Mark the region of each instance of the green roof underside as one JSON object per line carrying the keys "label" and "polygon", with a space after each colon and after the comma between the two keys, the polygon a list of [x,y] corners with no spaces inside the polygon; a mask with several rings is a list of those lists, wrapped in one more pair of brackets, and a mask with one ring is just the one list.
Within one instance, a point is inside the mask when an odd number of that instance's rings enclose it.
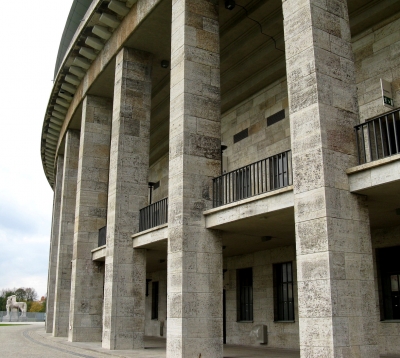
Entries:
{"label": "green roof underside", "polygon": [[80,23],[93,0],[74,0],[64,29],[58,53],[55,67],[54,78],[55,78],[61,65],[72,39]]}

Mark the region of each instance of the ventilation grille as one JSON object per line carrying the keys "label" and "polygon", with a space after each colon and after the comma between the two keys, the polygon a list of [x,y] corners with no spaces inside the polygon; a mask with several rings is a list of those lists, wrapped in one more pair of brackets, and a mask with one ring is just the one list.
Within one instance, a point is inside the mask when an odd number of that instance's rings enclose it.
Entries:
{"label": "ventilation grille", "polygon": [[242,131],[234,135],[233,140],[234,138],[234,143],[236,143],[248,137],[248,128],[247,128]]}
{"label": "ventilation grille", "polygon": [[267,126],[269,126],[274,124],[285,118],[285,111],[284,109],[268,117],[267,118]]}

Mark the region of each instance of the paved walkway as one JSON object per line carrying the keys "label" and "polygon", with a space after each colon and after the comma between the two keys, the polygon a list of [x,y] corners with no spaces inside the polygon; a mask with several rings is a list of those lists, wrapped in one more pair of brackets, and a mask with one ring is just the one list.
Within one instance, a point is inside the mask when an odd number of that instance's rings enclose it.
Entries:
{"label": "paved walkway", "polygon": [[[10,326],[0,326],[0,356],[3,358],[64,358],[79,357],[86,358],[112,358],[116,357],[123,358],[165,358],[165,339],[149,337],[145,340],[145,349],[124,351],[114,351],[106,350],[101,348],[101,343],[71,343],[66,341],[66,338],[55,338],[50,334],[45,334],[44,323],[40,322],[41,323],[17,324]],[[264,346],[257,348],[229,345],[224,345],[224,358],[255,358],[259,357],[274,358],[300,358],[299,351],[290,350],[275,349]]]}
{"label": "paved walkway", "polygon": [[[141,350],[119,351],[113,351],[102,349],[100,343],[71,343],[66,341],[66,338],[57,338],[45,333],[44,327],[44,323],[33,323],[28,325],[15,324],[12,326],[0,326],[0,356],[3,358],[51,358],[69,358],[73,357],[92,358],[116,357],[125,358],[137,357],[150,358],[165,358],[165,339],[147,337],[145,343],[146,348]],[[264,348],[252,348],[239,346],[227,345],[224,348],[224,358],[253,358],[257,357],[280,358],[299,358],[299,351],[294,351],[280,350],[263,347]]]}

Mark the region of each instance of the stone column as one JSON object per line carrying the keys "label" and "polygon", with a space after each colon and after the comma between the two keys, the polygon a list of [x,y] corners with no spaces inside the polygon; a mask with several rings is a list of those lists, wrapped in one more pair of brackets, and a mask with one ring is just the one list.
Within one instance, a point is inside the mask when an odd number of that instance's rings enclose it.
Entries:
{"label": "stone column", "polygon": [[71,294],[69,328],[68,341],[101,341],[102,335],[102,316],[104,273],[104,264],[92,261],[90,252],[98,246],[98,230],[106,225],[107,211],[107,199],[112,109],[112,99],[93,96],[87,96],[83,102],[83,107],[79,154],[75,217],[71,283]]}
{"label": "stone column", "polygon": [[298,281],[298,296],[301,357],[378,357],[374,282],[367,199],[350,193],[345,169],[356,165],[356,150],[353,127],[358,121],[358,108],[353,57],[346,0],[327,1],[313,0],[283,0],[283,7],[293,163]]}
{"label": "stone column", "polygon": [[168,263],[168,306],[167,357],[210,357],[215,358],[222,357],[223,338],[222,333],[222,255],[221,238],[218,232],[205,229],[203,211],[211,207],[212,178],[220,174],[220,73],[218,1],[175,0],[172,7],[171,75],[169,159],[169,218]]}
{"label": "stone column", "polygon": [[61,197],[60,220],[58,240],[58,255],[56,277],[54,312],[53,337],[68,337],[69,316],[71,285],[71,265],[73,245],[76,198],[78,164],[80,135],[79,131],[71,130],[67,131],[65,142],[63,177]]}
{"label": "stone column", "polygon": [[116,60],[110,162],[110,169],[108,199],[107,234],[107,244],[105,266],[104,315],[103,348],[114,349],[126,349],[143,348],[143,343],[145,316],[146,250],[132,250],[132,234],[137,233],[139,226],[139,209],[147,205],[150,130],[151,90],[151,55],[134,49],[123,48],[117,55]]}
{"label": "stone column", "polygon": [[56,167],[56,179],[54,189],[52,222],[50,244],[48,278],[47,293],[46,310],[46,333],[52,333],[53,328],[54,310],[55,293],[58,247],[58,236],[60,220],[61,191],[63,178],[63,162],[64,160],[62,156],[58,156]]}

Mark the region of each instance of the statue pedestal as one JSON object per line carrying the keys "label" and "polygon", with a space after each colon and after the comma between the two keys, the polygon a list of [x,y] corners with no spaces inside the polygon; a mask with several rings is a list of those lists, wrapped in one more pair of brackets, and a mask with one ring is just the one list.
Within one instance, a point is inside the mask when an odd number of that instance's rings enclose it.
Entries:
{"label": "statue pedestal", "polygon": [[14,308],[13,308],[10,313],[10,322],[18,322],[19,320],[18,313],[18,309]]}
{"label": "statue pedestal", "polygon": [[10,322],[10,315],[6,315],[2,317],[2,322]]}
{"label": "statue pedestal", "polygon": [[20,316],[18,320],[20,322],[26,322],[27,320],[26,314],[25,316]]}

